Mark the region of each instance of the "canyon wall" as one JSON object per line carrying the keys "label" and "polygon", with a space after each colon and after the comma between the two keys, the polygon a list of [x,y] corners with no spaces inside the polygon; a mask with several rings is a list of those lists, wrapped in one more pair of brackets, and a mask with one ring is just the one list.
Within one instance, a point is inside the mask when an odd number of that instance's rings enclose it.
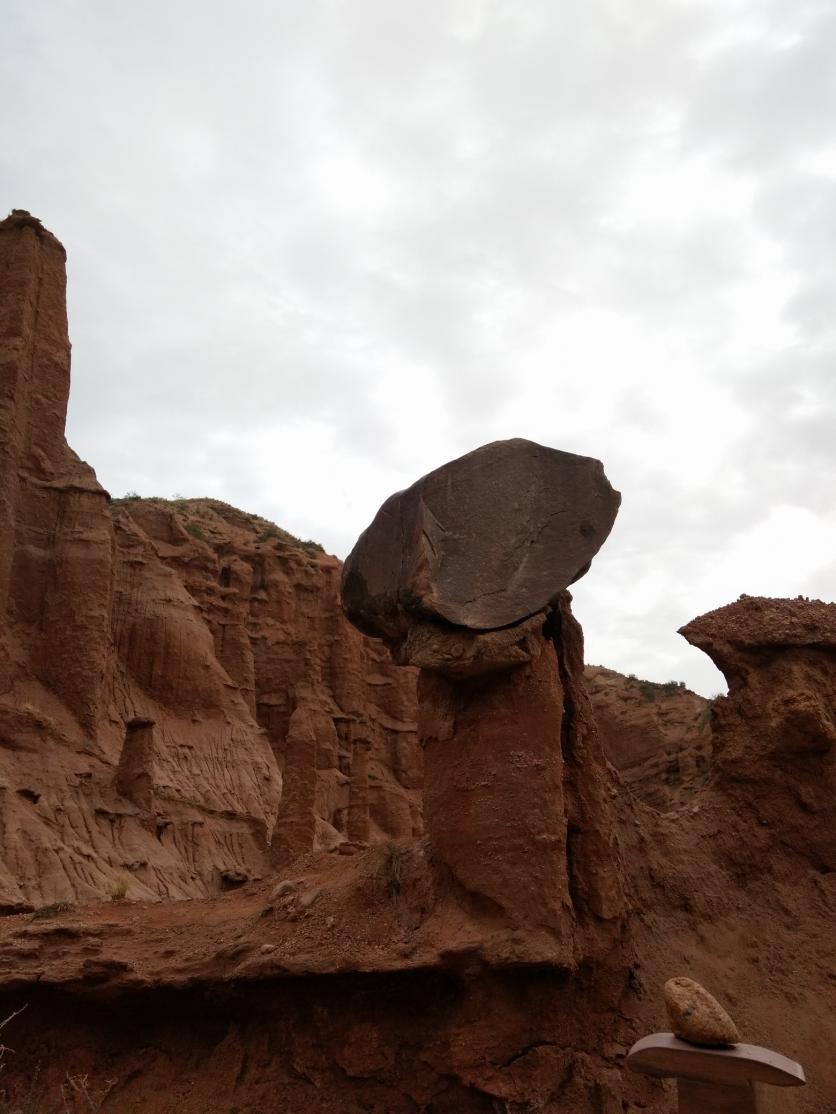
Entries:
{"label": "canyon wall", "polygon": [[314,848],[344,844],[351,774],[351,726],[364,723],[372,748],[367,767],[371,840],[420,832],[420,757],[414,725],[414,683],[343,619],[338,604],[339,562],[266,522],[216,502],[110,501],[91,469],[70,450],[64,436],[70,371],[64,250],[57,240],[29,215],[18,210],[0,224],[0,536],[0,825],[0,907],[10,911],[30,905],[125,895],[133,899],[197,897],[261,876],[271,861],[270,841],[279,809],[288,722],[298,702],[315,708]]}
{"label": "canyon wall", "polygon": [[[124,892],[132,899],[201,896],[261,875],[273,859],[302,853],[306,846],[271,838],[276,822],[314,833],[308,850],[352,848],[347,827],[353,760],[366,792],[369,841],[415,836],[421,833],[422,752],[416,736],[416,670],[396,668],[381,642],[363,636],[344,619],[339,603],[340,562],[262,519],[212,499],[122,499],[111,502],[90,468],[69,449],[64,434],[70,375],[64,250],[36,219],[18,210],[0,224],[0,363],[0,601],[5,616],[0,644],[0,791],[3,796],[0,906],[9,909],[60,901],[85,901]],[[641,797],[662,807],[697,784],[706,747],[685,746],[670,717],[636,715],[630,687],[600,672],[591,687],[608,755]],[[279,808],[291,714],[304,704],[312,739],[289,774],[294,787],[307,777],[307,797],[293,789]],[[368,741],[367,750],[353,746],[358,732]]]}
{"label": "canyon wall", "polygon": [[37,220],[17,211],[0,226],[0,913],[0,1019],[7,1019],[1,1098],[10,1108],[256,1114],[266,1109],[381,1114],[664,1114],[672,1108],[671,1085],[624,1070],[632,1042],[665,1026],[660,984],[675,974],[696,977],[729,1007],[744,1037],[802,1061],[809,1087],[761,1098],[763,1114],[830,1111],[836,1089],[832,995],[836,963],[835,837],[836,604],[746,598],[694,621],[682,632],[726,673],[730,695],[708,703],[674,685],[655,685],[583,665],[583,639],[564,592],[513,628],[460,636],[413,623],[410,650],[423,671],[421,730],[433,783],[428,831],[422,824],[422,756],[416,720],[416,669],[393,664],[384,645],[355,631],[340,614],[340,563],[266,522],[214,500],[110,499],[63,439],[69,376],[63,249]]}
{"label": "canyon wall", "polygon": [[586,665],[585,680],[603,746],[609,760],[619,772],[622,783],[639,799],[652,807],[663,810],[680,806],[692,798],[707,781],[712,757],[711,702],[676,682],[658,683],[627,676],[601,666]]}

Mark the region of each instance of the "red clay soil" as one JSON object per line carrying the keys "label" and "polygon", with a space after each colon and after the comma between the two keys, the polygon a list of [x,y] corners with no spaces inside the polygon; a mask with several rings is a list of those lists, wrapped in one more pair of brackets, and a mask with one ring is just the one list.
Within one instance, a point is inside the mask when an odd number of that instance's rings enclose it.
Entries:
{"label": "red clay soil", "polygon": [[[744,598],[688,625],[684,636],[711,655],[729,679],[729,696],[712,702],[710,763],[698,704],[647,720],[629,700],[622,738],[612,695],[599,732],[584,680],[582,636],[565,596],[529,644],[527,660],[499,678],[439,683],[437,715],[420,717],[432,797],[425,834],[414,671],[394,666],[382,646],[354,632],[338,613],[339,562],[251,516],[212,501],[128,501],[115,507],[63,439],[69,372],[63,249],[33,218],[19,212],[0,224],[0,586],[6,619],[0,633],[0,893],[0,1019],[25,1006],[3,1030],[0,1112],[107,1111],[152,1114],[300,1114],[304,1112],[602,1114],[673,1110],[673,1085],[624,1071],[624,1056],[635,1039],[666,1027],[661,987],[672,975],[696,978],[727,1008],[745,1040],[778,1050],[805,1065],[808,1087],[762,1095],[764,1114],[833,1114],[836,1110],[836,873],[834,754],[836,694],[836,604]],[[451,723],[463,750],[448,756],[441,745]],[[681,757],[678,783],[664,782],[672,752]],[[605,759],[620,750],[630,789]],[[649,750],[640,719],[660,742]],[[282,772],[293,787],[280,805]]]}

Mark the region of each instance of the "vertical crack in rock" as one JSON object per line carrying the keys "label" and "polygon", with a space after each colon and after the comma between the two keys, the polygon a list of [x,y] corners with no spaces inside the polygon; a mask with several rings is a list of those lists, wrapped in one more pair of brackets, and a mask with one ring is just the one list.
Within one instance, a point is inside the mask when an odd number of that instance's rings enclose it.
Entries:
{"label": "vertical crack in rock", "polygon": [[571,850],[570,878],[575,906],[581,914],[590,913],[600,920],[617,922],[626,910],[622,865],[612,804],[612,786],[611,773],[598,736],[591,704],[585,688],[583,658],[583,632],[571,609],[571,593],[563,591],[556,602],[552,631],[564,693],[564,714],[570,723],[561,733],[564,762],[564,785]]}
{"label": "vertical crack in rock", "polygon": [[566,825],[566,866],[570,898],[574,910],[578,909],[580,902],[577,855],[579,830],[578,823],[578,806],[572,773],[575,766],[573,746],[577,729],[575,714],[575,704],[573,680],[569,673],[563,636],[563,624],[559,606],[550,613],[547,629],[555,649],[556,658],[563,696],[563,712],[561,721],[560,742],[564,770],[563,791],[564,809]]}

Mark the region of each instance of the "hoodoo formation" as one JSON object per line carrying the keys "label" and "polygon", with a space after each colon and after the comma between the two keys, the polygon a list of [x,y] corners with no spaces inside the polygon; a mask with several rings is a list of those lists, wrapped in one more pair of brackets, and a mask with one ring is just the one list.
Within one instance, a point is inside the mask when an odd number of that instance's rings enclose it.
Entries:
{"label": "hoodoo formation", "polygon": [[[598,947],[605,922],[615,927],[624,911],[621,862],[614,829],[608,771],[583,683],[582,635],[572,615],[566,586],[583,574],[611,529],[621,498],[608,483],[600,462],[520,440],[492,443],[444,466],[387,500],[348,558],[343,569],[343,606],[355,625],[388,639],[396,661],[418,667],[418,724],[424,755],[424,818],[431,855],[469,898],[492,910],[494,926],[508,929],[489,949],[506,962],[551,962],[569,967]],[[581,938],[589,916],[596,918],[595,944]]]}
{"label": "hoodoo formation", "polygon": [[[122,1114],[668,1114],[674,1097],[663,1077],[677,1075],[680,1096],[694,1097],[691,1063],[803,1083],[803,1073],[773,1065],[800,1061],[808,1086],[789,1086],[763,1113],[822,1114],[836,1096],[834,740],[836,740],[836,604],[744,597],[683,627],[684,636],[718,662],[730,693],[709,703],[676,684],[660,685],[585,666],[568,586],[584,573],[613,526],[619,502],[598,462],[520,440],[496,442],[443,466],[386,502],[344,567],[314,544],[213,499],[111,499],[63,437],[70,373],[63,248],[36,219],[19,210],[0,223],[0,1109],[113,1111]],[[729,1049],[687,1044],[665,1027],[661,988],[669,980],[715,992],[748,1042]]]}

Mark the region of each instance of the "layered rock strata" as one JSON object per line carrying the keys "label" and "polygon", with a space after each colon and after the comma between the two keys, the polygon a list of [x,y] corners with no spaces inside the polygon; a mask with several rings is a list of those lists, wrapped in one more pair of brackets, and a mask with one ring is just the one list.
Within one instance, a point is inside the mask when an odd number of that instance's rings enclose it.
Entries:
{"label": "layered rock strata", "polygon": [[305,816],[305,838],[293,844],[300,854],[345,841],[351,765],[351,725],[361,719],[369,723],[368,797],[371,841],[420,832],[420,755],[415,734],[414,681],[343,619],[338,600],[340,563],[267,523],[214,501],[127,500],[112,504],[90,468],[68,448],[64,434],[70,374],[64,249],[30,214],[17,211],[0,224],[0,784],[0,907],[11,910],[29,905],[126,895],[132,899],[200,896],[262,874],[270,865],[270,841],[279,809],[291,718],[303,706],[315,728],[316,748],[299,759],[313,768],[313,817]]}

